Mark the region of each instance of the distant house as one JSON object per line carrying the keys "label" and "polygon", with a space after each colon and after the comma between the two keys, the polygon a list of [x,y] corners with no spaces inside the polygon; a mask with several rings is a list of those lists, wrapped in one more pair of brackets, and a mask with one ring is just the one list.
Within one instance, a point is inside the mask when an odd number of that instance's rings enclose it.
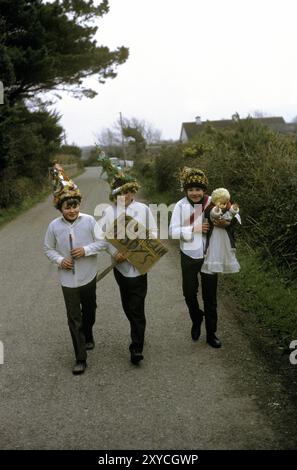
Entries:
{"label": "distant house", "polygon": [[[186,142],[196,137],[205,127],[209,125],[218,130],[231,129],[234,125],[234,121],[231,119],[227,120],[203,121],[201,120],[200,116],[197,116],[194,122],[186,122],[182,123],[180,138],[180,142]],[[266,126],[281,133],[285,133],[287,134],[296,132],[296,123],[286,123],[283,117],[260,117],[258,118],[252,118],[258,123]],[[241,121],[245,121],[245,119],[241,119]]]}

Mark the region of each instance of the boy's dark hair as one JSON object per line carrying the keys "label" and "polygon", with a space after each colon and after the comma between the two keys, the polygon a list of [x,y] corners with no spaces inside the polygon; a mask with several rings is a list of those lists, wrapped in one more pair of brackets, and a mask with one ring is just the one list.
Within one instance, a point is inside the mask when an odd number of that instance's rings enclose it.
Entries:
{"label": "boy's dark hair", "polygon": [[77,196],[73,197],[74,196],[68,196],[70,197],[66,197],[61,200],[58,201],[55,207],[60,211],[62,212],[62,207],[63,203],[67,201],[70,207],[73,204],[80,205],[81,201],[81,196]]}

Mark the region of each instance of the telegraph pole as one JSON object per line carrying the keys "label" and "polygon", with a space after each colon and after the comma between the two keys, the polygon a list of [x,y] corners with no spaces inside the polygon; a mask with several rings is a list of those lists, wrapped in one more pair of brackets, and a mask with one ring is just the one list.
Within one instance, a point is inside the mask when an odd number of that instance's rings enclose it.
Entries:
{"label": "telegraph pole", "polygon": [[121,134],[122,147],[124,163],[124,167],[126,167],[126,155],[124,142],[123,125],[122,114],[120,111],[119,115],[120,113],[120,118]]}

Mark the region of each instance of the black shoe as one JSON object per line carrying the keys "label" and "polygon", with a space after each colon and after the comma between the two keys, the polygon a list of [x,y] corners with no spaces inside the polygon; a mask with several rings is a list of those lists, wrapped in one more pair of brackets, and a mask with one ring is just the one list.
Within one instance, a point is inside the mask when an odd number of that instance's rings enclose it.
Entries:
{"label": "black shoe", "polygon": [[144,359],[143,354],[139,352],[131,351],[131,361],[134,365],[138,365],[140,361]]}
{"label": "black shoe", "polygon": [[195,324],[197,323],[193,323],[191,330],[191,336],[193,341],[198,341],[199,338],[201,333],[201,323]]}
{"label": "black shoe", "polygon": [[83,374],[84,373],[87,366],[87,365],[86,361],[77,361],[75,365],[73,366],[72,373],[75,375]]}
{"label": "black shoe", "polygon": [[207,336],[207,340],[206,340],[208,344],[214,348],[221,348],[222,345],[220,340],[217,338],[215,334],[211,334],[213,335]]}
{"label": "black shoe", "polygon": [[95,348],[95,341],[93,340],[86,342],[86,350],[91,350]]}

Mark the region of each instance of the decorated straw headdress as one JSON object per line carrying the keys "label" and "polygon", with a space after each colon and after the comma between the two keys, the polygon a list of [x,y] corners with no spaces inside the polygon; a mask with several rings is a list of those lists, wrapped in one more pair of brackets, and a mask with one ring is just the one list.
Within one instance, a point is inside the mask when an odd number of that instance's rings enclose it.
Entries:
{"label": "decorated straw headdress", "polygon": [[208,181],[208,180],[204,172],[197,168],[193,168],[185,167],[184,168],[180,170],[179,174],[180,186],[181,191],[185,191],[190,188],[195,187],[205,190],[207,189]]}
{"label": "decorated straw headdress", "polygon": [[129,175],[119,174],[114,177],[114,178],[111,184],[111,189],[110,198],[111,200],[115,200],[118,196],[124,194],[128,192],[136,193],[139,190],[140,186],[137,181],[136,179]]}
{"label": "decorated straw headdress", "polygon": [[53,203],[56,208],[60,210],[62,205],[64,201],[71,199],[75,199],[81,202],[81,194],[77,186],[65,173],[63,166],[56,161],[54,161],[53,164],[49,171],[52,178]]}

